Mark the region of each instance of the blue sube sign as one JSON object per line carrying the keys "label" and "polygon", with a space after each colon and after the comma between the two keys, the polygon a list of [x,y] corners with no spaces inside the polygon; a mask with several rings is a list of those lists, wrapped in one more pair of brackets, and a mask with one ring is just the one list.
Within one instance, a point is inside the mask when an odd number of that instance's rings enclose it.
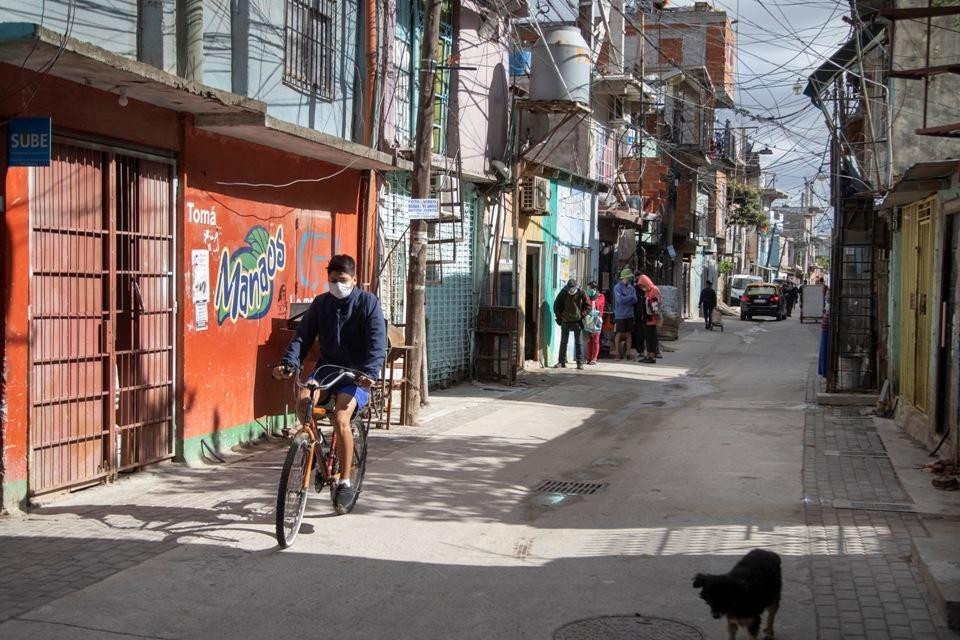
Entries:
{"label": "blue sube sign", "polygon": [[51,153],[51,117],[19,117],[10,119],[8,127],[9,134],[8,141],[8,166],[31,166],[46,167],[50,165]]}

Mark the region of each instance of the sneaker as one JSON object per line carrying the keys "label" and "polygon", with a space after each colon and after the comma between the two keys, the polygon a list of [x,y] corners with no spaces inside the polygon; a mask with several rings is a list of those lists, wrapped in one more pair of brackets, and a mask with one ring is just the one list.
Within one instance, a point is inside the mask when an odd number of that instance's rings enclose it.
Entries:
{"label": "sneaker", "polygon": [[566,368],[566,363],[564,362],[559,362],[552,367],[554,368]]}
{"label": "sneaker", "polygon": [[654,364],[656,363],[656,359],[647,357],[640,359],[640,362],[650,364]]}
{"label": "sneaker", "polygon": [[351,510],[355,503],[357,495],[356,488],[340,485],[337,489],[335,500],[338,511],[345,513]]}
{"label": "sneaker", "polygon": [[576,369],[579,370],[583,370],[584,367],[582,362],[577,362],[576,365]]}

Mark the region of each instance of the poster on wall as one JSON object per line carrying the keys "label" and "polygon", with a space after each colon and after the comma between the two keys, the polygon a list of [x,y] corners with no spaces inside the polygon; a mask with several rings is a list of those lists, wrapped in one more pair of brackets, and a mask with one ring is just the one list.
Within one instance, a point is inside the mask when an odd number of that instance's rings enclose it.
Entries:
{"label": "poster on wall", "polygon": [[209,256],[209,251],[205,249],[194,249],[191,253],[192,294],[195,310],[195,318],[194,327],[196,331],[203,331],[208,329],[208,303],[210,295]]}
{"label": "poster on wall", "polygon": [[196,331],[204,331],[208,329],[208,308],[207,301],[195,302],[195,321],[194,326]]}
{"label": "poster on wall", "polygon": [[191,256],[192,272],[192,299],[194,303],[206,302],[209,301],[209,251],[205,249],[194,249]]}

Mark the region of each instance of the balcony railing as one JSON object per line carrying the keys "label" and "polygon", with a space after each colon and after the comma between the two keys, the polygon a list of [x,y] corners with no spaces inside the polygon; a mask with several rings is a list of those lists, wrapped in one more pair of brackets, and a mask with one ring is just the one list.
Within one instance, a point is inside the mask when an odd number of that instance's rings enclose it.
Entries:
{"label": "balcony railing", "polygon": [[737,150],[736,137],[731,127],[727,126],[721,130],[715,132],[712,141],[711,154],[718,160],[725,161],[731,163],[736,163],[737,159]]}

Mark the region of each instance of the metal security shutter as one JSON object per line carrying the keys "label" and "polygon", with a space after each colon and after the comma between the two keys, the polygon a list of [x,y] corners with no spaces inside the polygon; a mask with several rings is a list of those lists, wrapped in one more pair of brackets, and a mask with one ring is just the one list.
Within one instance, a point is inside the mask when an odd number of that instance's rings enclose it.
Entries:
{"label": "metal security shutter", "polygon": [[109,473],[110,428],[112,411],[110,364],[110,240],[104,193],[107,162],[104,152],[54,145],[50,167],[33,170],[30,195],[31,241],[30,313],[31,317],[30,435],[30,491],[36,493],[58,489],[102,478]]}
{"label": "metal security shutter", "polygon": [[30,320],[31,324],[30,447],[30,492],[35,494],[94,482],[113,473],[170,457],[173,451],[175,281],[173,275],[172,163],[114,153],[110,148],[59,143],[54,145],[51,167],[32,170],[30,199],[31,233]]}

